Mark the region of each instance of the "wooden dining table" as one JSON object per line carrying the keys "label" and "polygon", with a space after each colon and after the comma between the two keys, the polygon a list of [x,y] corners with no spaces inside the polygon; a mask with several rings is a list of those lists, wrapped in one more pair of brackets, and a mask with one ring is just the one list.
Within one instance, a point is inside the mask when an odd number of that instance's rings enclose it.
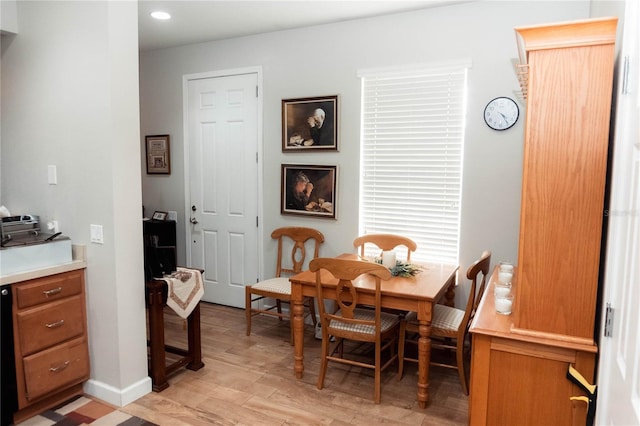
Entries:
{"label": "wooden dining table", "polygon": [[[418,345],[419,371],[417,389],[417,399],[421,408],[426,408],[428,397],[428,382],[431,347],[431,323],[434,304],[442,300],[451,307],[455,293],[456,276],[459,266],[455,265],[425,263],[418,265],[422,268],[415,276],[407,277],[395,276],[388,280],[382,282],[381,293],[381,303],[383,308],[417,312],[420,335]],[[291,277],[291,306],[293,315],[294,341],[294,372],[298,379],[303,378],[304,368],[304,310],[303,301],[305,297],[316,297],[315,274],[308,270]],[[363,274],[355,280],[354,284],[366,292],[358,298],[365,304],[369,303],[374,304],[375,283],[373,277]],[[321,270],[321,278],[326,298],[335,298],[336,279],[326,270]],[[354,259],[361,259],[357,254],[342,254],[337,258]],[[370,298],[365,297],[367,289],[371,289]]]}

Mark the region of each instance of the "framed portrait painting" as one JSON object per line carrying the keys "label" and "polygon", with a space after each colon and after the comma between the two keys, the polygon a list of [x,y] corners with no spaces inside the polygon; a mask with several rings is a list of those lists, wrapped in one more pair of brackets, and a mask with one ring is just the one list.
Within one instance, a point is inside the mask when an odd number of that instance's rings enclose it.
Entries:
{"label": "framed portrait painting", "polygon": [[169,135],[155,135],[153,136],[146,136],[146,162],[147,174],[170,174],[171,170],[170,159],[170,139]]}
{"label": "framed portrait painting", "polygon": [[336,174],[337,166],[316,166],[283,164],[281,172],[281,213],[285,214],[309,216],[336,219]]}
{"label": "framed portrait painting", "polygon": [[282,130],[283,134],[282,147],[282,152],[307,152],[315,150],[338,150],[338,139],[337,135],[338,123],[338,95],[331,96],[293,99],[282,100]]}

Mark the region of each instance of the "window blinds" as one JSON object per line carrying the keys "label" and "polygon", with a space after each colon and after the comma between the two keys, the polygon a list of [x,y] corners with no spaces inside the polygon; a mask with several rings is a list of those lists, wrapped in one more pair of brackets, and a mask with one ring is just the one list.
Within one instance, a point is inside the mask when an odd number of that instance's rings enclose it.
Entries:
{"label": "window blinds", "polygon": [[411,260],[458,264],[459,233],[467,69],[471,63],[461,63],[394,69],[361,71],[359,75],[362,79],[361,181],[360,196],[360,233],[394,233],[410,237],[417,243],[418,247]]}

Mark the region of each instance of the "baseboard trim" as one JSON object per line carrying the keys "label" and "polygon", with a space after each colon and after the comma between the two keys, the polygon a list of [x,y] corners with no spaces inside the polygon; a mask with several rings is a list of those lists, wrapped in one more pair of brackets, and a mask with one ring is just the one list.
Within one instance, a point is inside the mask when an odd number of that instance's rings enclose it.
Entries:
{"label": "baseboard trim", "polygon": [[152,388],[151,377],[145,377],[139,381],[123,389],[119,389],[105,383],[95,380],[88,380],[84,385],[83,389],[86,394],[101,400],[118,407],[122,407],[151,392]]}

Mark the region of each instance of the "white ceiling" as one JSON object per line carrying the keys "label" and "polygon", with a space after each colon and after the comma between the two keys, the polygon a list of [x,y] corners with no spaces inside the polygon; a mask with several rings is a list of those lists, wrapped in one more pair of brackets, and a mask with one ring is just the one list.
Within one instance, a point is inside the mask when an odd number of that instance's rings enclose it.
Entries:
{"label": "white ceiling", "polygon": [[[415,0],[411,1],[355,0],[289,0],[285,1],[211,0],[139,0],[139,47],[141,51],[237,37],[349,20],[427,8],[438,7],[478,0]],[[150,17],[150,13],[157,10],[165,11],[173,15],[170,21],[158,21]]]}

